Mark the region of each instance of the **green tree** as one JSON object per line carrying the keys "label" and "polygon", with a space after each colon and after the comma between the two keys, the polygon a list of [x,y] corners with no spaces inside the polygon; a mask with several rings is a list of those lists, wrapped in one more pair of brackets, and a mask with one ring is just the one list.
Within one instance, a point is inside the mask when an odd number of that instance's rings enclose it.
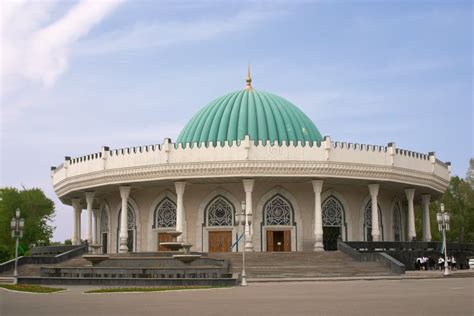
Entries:
{"label": "green tree", "polygon": [[[469,182],[456,176],[451,178],[449,187],[439,200],[433,201],[430,205],[430,219],[432,240],[441,241],[441,234],[438,229],[436,215],[440,210],[440,203],[445,203],[445,210],[450,214],[450,230],[447,234],[448,241],[469,242],[474,242],[474,191]],[[416,205],[415,210],[415,221],[417,237],[421,241],[423,222],[422,215],[423,211],[420,205]]]}
{"label": "green tree", "polygon": [[445,209],[450,213],[450,231],[448,234],[448,241],[470,242],[474,242],[474,193],[470,184],[466,181],[456,176],[457,177],[452,177],[448,189],[441,198],[441,202],[445,203]]}
{"label": "green tree", "polygon": [[54,203],[51,199],[47,198],[41,189],[36,188],[19,190],[15,188],[6,187],[0,189],[0,248],[5,249],[13,256],[15,248],[15,241],[11,236],[11,232],[10,223],[11,219],[15,214],[16,209],[20,207],[21,213],[21,217],[25,219],[24,236],[19,242],[23,249],[28,250],[31,244],[36,244],[41,241],[48,246],[52,237],[54,228],[49,224],[54,217],[55,208]]}

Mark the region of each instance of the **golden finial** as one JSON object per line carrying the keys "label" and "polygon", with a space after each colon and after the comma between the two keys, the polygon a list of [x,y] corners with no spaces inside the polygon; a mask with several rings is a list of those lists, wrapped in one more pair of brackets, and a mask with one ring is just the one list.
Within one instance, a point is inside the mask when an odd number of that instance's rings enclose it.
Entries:
{"label": "golden finial", "polygon": [[249,90],[253,89],[252,88],[251,82],[252,82],[251,76],[250,73],[250,66],[248,63],[247,71],[246,84],[246,88],[244,89]]}

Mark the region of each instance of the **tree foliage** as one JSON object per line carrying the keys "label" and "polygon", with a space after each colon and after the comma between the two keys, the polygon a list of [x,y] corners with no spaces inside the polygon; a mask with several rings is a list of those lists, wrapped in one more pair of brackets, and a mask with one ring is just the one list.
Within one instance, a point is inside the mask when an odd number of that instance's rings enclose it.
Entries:
{"label": "tree foliage", "polygon": [[448,189],[442,197],[441,202],[445,204],[445,209],[450,213],[450,231],[447,238],[449,241],[470,242],[474,242],[474,191],[470,184],[466,181],[458,177],[452,177]]}
{"label": "tree foliage", "polygon": [[50,224],[54,217],[55,209],[54,202],[46,196],[41,189],[36,188],[19,190],[15,188],[6,187],[0,189],[0,248],[7,251],[12,257],[15,251],[15,239],[11,237],[11,230],[10,226],[11,218],[15,216],[16,209],[20,208],[21,212],[21,216],[25,221],[24,233],[23,237],[20,241],[20,245],[25,249],[29,249],[30,245],[42,243],[48,246],[53,235],[54,228]]}
{"label": "tree foliage", "polygon": [[[464,180],[456,176],[451,178],[449,186],[447,190],[438,201],[433,201],[430,205],[430,219],[432,240],[441,240],[441,234],[438,230],[436,215],[440,210],[440,203],[444,203],[445,209],[450,215],[450,230],[447,234],[447,241],[470,242],[474,242],[474,191],[469,181]],[[416,207],[416,226],[418,239],[421,239],[423,226],[422,215],[423,212],[420,206]]]}

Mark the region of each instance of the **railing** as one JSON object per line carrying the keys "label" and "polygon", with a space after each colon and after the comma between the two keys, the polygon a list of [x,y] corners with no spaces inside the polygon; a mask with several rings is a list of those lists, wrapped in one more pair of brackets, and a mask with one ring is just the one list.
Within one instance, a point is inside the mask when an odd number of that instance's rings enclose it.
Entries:
{"label": "railing", "polygon": [[[367,242],[356,241],[352,242],[345,242],[348,246],[361,252],[380,252],[400,250],[419,251],[426,251],[441,250],[441,242],[425,242],[421,241],[407,242]],[[453,251],[470,251],[474,252],[474,243],[447,243],[448,252]]]}
{"label": "railing", "polygon": [[389,255],[385,253],[381,252],[361,252],[350,245],[354,242],[346,242],[338,241],[337,246],[339,251],[343,252],[350,256],[353,260],[357,261],[368,262],[378,262],[385,266],[393,272],[397,274],[404,274],[406,270],[406,266],[401,262]]}
{"label": "railing", "polygon": [[55,256],[69,251],[77,248],[79,246],[75,245],[62,245],[60,246],[45,246],[35,247],[31,249],[30,250],[30,256]]}
{"label": "railing", "polygon": [[[75,248],[73,248],[62,253],[55,255],[44,255],[24,256],[18,257],[18,266],[26,264],[54,264],[62,262],[78,256],[82,254],[87,252],[87,248],[84,244],[79,246],[71,246]],[[15,263],[15,258],[4,263],[0,264],[0,273],[6,271],[13,270]],[[40,247],[43,248],[48,248],[46,247]]]}
{"label": "railing", "polygon": [[[415,270],[415,264],[416,258],[423,256],[429,257],[436,260],[441,254],[441,242],[425,242],[421,241],[407,242],[358,242],[341,242],[341,246],[338,242],[338,249],[351,256],[354,260],[363,261],[373,261],[381,255],[388,256],[393,259],[404,265],[406,270]],[[459,269],[468,268],[467,262],[468,258],[474,255],[474,244],[470,243],[447,243],[448,256],[455,256],[457,263]],[[390,265],[387,261],[385,265]]]}

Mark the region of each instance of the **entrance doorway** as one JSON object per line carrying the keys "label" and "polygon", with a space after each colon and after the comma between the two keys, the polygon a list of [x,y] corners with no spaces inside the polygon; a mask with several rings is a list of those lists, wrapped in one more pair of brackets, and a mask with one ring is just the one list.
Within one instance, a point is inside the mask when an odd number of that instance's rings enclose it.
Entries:
{"label": "entrance doorway", "polygon": [[128,236],[127,243],[128,251],[131,252],[135,251],[134,246],[134,230],[128,230]]}
{"label": "entrance doorway", "polygon": [[337,250],[337,241],[341,236],[341,228],[337,226],[323,226],[323,242],[324,250],[329,251],[333,251]]}
{"label": "entrance doorway", "polygon": [[209,231],[208,234],[209,246],[208,251],[211,252],[227,252],[231,251],[232,241],[232,231]]}
{"label": "entrance doorway", "polygon": [[169,242],[174,242],[176,241],[176,237],[171,236],[169,233],[164,232],[160,232],[159,234],[158,232],[158,239],[157,237],[158,243],[158,250],[161,251],[171,251],[171,250],[163,246],[159,245],[160,243]]}
{"label": "entrance doorway", "polygon": [[108,238],[108,234],[107,232],[103,232],[102,235],[102,252],[103,254],[107,254],[108,249],[107,248]]}
{"label": "entrance doorway", "polygon": [[267,233],[267,251],[270,252],[286,252],[291,251],[291,231],[289,230],[268,230]]}

